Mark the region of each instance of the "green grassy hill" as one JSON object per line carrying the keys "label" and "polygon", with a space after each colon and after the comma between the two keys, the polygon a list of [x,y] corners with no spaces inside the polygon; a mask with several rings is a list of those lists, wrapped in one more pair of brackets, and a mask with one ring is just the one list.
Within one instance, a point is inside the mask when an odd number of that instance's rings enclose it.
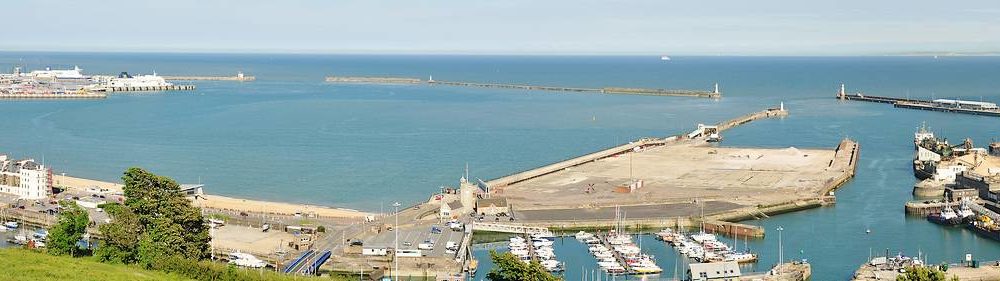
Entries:
{"label": "green grassy hill", "polygon": [[140,269],[132,266],[105,264],[88,257],[82,258],[59,257],[22,249],[0,249],[0,280],[24,280],[28,281],[47,280],[169,280],[192,280],[177,275]]}

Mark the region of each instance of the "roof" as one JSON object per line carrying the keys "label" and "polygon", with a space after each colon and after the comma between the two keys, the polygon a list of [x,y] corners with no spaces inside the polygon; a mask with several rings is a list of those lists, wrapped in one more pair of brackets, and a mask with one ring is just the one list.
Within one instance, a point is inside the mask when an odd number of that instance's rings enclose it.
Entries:
{"label": "roof", "polygon": [[460,209],[464,206],[463,205],[460,201],[455,201],[447,203],[447,206],[452,210]]}
{"label": "roof", "polygon": [[479,207],[483,207],[492,205],[498,207],[507,207],[508,203],[505,197],[500,197],[498,198],[486,198],[477,200],[477,206]]}
{"label": "roof", "polygon": [[932,102],[941,103],[956,104],[973,105],[985,107],[995,107],[998,106],[994,103],[987,102],[969,101],[960,100],[946,99],[936,99]]}
{"label": "roof", "polygon": [[733,261],[728,262],[714,263],[694,263],[689,265],[689,270],[692,276],[696,279],[704,272],[707,279],[719,278],[736,277],[741,276],[740,268],[737,262]]}

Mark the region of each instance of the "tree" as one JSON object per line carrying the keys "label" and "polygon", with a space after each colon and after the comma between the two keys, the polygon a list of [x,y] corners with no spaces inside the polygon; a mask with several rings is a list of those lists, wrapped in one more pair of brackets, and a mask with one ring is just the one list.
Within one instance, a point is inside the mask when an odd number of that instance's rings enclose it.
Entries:
{"label": "tree", "polygon": [[[903,274],[897,276],[895,281],[950,281],[946,276],[945,272],[940,270],[936,268],[928,267],[920,266],[922,267],[913,267],[907,268],[907,271]],[[950,280],[956,281],[959,280],[957,276],[953,276]]]}
{"label": "tree", "polygon": [[78,206],[75,202],[69,201],[63,201],[59,203],[63,208],[58,217],[58,223],[52,226],[49,230],[48,243],[47,242],[48,253],[55,255],[70,255],[75,257],[84,254],[84,251],[79,248],[77,244],[86,232],[86,228],[89,223],[89,216],[87,212]]}
{"label": "tree", "polygon": [[494,266],[487,275],[487,279],[494,281],[553,281],[560,280],[545,270],[543,266],[536,261],[525,263],[509,252],[500,254],[491,250],[490,256]]}
{"label": "tree", "polygon": [[148,268],[155,267],[156,263],[163,261],[168,257],[178,257],[194,260],[200,260],[208,257],[210,251],[208,229],[200,209],[191,205],[181,192],[178,184],[170,178],[159,176],[139,168],[129,168],[123,175],[124,186],[123,190],[126,198],[123,204],[110,204],[106,208],[107,213],[113,218],[112,222],[101,226],[101,231],[105,236],[102,247],[98,247],[97,256],[103,261],[126,263],[137,263]]}

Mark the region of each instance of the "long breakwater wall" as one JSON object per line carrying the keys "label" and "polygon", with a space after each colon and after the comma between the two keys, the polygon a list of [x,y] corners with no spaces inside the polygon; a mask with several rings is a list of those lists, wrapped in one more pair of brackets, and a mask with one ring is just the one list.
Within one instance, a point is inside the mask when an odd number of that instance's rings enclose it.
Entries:
{"label": "long breakwater wall", "polygon": [[521,84],[499,83],[466,82],[458,81],[443,81],[430,79],[424,80],[416,78],[398,77],[362,77],[340,76],[327,76],[324,81],[332,83],[384,84],[419,84],[485,88],[508,89],[539,91],[584,92],[610,94],[649,95],[660,96],[676,96],[689,97],[720,98],[721,94],[716,86],[715,91],[695,90],[671,89],[634,88],[620,87],[605,87],[599,88],[577,87],[551,86]]}
{"label": "long breakwater wall", "polygon": [[256,80],[255,76],[239,75],[235,76],[162,76],[162,78],[166,80],[177,81],[234,81],[243,82],[254,81]]}

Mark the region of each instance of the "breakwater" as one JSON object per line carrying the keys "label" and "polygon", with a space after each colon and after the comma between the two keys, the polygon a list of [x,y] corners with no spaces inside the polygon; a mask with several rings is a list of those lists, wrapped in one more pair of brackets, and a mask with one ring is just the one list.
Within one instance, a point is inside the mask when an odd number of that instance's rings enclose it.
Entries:
{"label": "breakwater", "polygon": [[841,100],[849,100],[891,104],[896,108],[912,109],[932,111],[954,113],[977,115],[985,116],[1000,117],[1000,109],[997,108],[996,104],[983,102],[952,100],[926,100],[881,96],[867,95],[860,93],[846,93],[843,83],[840,90],[835,97]]}
{"label": "breakwater", "polygon": [[721,93],[718,88],[717,83],[712,91],[704,90],[669,89],[641,88],[619,87],[603,87],[599,88],[579,87],[552,86],[505,83],[492,83],[434,80],[432,77],[426,80],[416,78],[398,77],[364,77],[342,76],[327,76],[324,81],[332,83],[384,84],[418,84],[484,88],[507,89],[534,91],[550,91],[569,92],[615,94],[640,95],[667,96],[693,97],[712,98],[721,98]]}
{"label": "breakwater", "polygon": [[253,81],[257,80],[255,76],[244,75],[241,73],[239,73],[235,76],[161,76],[164,80],[181,81],[233,81],[244,82]]}
{"label": "breakwater", "polygon": [[358,77],[336,76],[329,76],[325,78],[325,82],[336,83],[347,83],[370,84],[419,84],[424,83],[423,80],[414,78],[394,77]]}

